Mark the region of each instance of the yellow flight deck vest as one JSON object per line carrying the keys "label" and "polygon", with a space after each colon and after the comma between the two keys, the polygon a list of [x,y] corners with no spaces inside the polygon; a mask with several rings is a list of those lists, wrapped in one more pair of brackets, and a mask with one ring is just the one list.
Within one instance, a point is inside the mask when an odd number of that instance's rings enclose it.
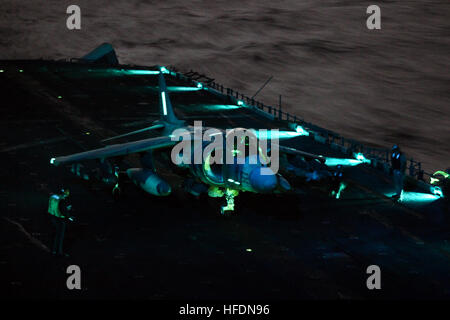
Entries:
{"label": "yellow flight deck vest", "polygon": [[57,195],[53,195],[49,197],[48,213],[59,218],[65,218],[61,213],[59,209],[59,203],[61,199],[61,197]]}

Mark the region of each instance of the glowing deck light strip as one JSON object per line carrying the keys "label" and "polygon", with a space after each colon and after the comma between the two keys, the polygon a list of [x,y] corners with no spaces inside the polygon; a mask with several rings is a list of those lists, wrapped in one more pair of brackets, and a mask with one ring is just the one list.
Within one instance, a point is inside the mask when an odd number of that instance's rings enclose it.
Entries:
{"label": "glowing deck light strip", "polygon": [[123,71],[118,71],[116,72],[121,72],[125,74],[138,75],[157,75],[161,72],[160,71],[146,70],[121,70]]}
{"label": "glowing deck light strip", "polygon": [[371,160],[366,158],[363,153],[354,153],[355,159],[356,159],[363,162],[364,163],[371,163]]}
{"label": "glowing deck light strip", "polygon": [[355,166],[363,163],[363,161],[355,159],[336,158],[327,158],[329,157],[325,158],[325,165],[330,166],[335,166],[339,165],[348,166]]}
{"label": "glowing deck light strip", "polygon": [[242,107],[235,105],[230,105],[212,104],[192,104],[186,106],[191,110],[196,110],[200,111],[209,110],[213,111],[218,110],[227,110],[238,109]]}
{"label": "glowing deck light strip", "polygon": [[255,133],[258,139],[269,140],[272,138],[275,138],[280,140],[284,139],[288,139],[303,135],[304,134],[294,131],[274,131],[268,130],[264,132],[264,131],[255,130]]}
{"label": "glowing deck light strip", "polygon": [[157,75],[161,72],[160,71],[148,70],[118,70],[115,72],[125,73],[123,74],[138,75]]}
{"label": "glowing deck light strip", "polygon": [[366,159],[364,155],[361,153],[354,153],[355,159],[337,158],[326,157],[325,161],[325,165],[330,166],[335,166],[339,165],[346,166],[354,166],[365,163],[371,163],[371,159]]}
{"label": "glowing deck light strip", "polygon": [[166,102],[165,93],[163,90],[161,93],[163,107],[163,111],[164,115],[167,115],[167,107]]}
{"label": "glowing deck light strip", "polygon": [[302,126],[298,125],[297,124],[295,131],[296,129],[296,132],[300,134],[305,136],[309,136],[309,132],[305,130]]}
{"label": "glowing deck light strip", "polygon": [[88,71],[91,75],[96,76],[113,76],[134,75],[156,75],[160,74],[160,71],[156,70],[134,69],[115,69],[111,68],[103,69],[105,68],[101,69],[89,69]]}
{"label": "glowing deck light strip", "polygon": [[[413,192],[406,191],[402,191],[400,197],[398,201],[404,203],[427,203],[432,202],[439,199],[440,198],[438,195],[434,195],[429,193]],[[390,198],[396,194],[391,192],[392,193],[386,193],[384,194],[385,196]]]}
{"label": "glowing deck light strip", "polygon": [[402,191],[399,201],[402,202],[431,202],[436,200],[440,198],[439,196],[431,194],[415,192],[408,192]]}
{"label": "glowing deck light strip", "polygon": [[56,159],[55,158],[51,158],[50,160],[50,164],[54,164]]}
{"label": "glowing deck light strip", "polygon": [[166,73],[166,74],[171,72],[165,67],[163,65],[160,69],[160,70],[163,74]]}
{"label": "glowing deck light strip", "polygon": [[197,87],[181,86],[169,86],[168,88],[167,86],[167,91],[174,92],[180,92],[197,91],[202,90],[202,88],[201,87]]}

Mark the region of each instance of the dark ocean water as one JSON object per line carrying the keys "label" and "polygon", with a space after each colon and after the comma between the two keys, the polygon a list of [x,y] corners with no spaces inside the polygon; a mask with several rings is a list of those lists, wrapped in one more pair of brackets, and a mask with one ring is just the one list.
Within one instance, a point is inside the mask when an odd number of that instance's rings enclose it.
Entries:
{"label": "dark ocean water", "polygon": [[[422,160],[427,171],[450,168],[450,71],[450,1],[388,1],[370,2],[358,0],[218,1],[110,1],[0,0],[0,59],[45,58],[57,59],[81,56],[103,42],[110,42],[115,48],[121,63],[173,65],[186,72],[192,69],[214,78],[219,82],[252,96],[270,75],[275,77],[257,97],[264,103],[276,105],[280,93],[283,97],[283,108],[312,122],[342,134],[378,146],[390,146],[394,143],[400,144],[408,155]],[[66,7],[74,3],[81,7],[83,29],[72,32],[66,28]],[[381,7],[381,30],[370,31],[366,27],[366,7],[374,3]]]}

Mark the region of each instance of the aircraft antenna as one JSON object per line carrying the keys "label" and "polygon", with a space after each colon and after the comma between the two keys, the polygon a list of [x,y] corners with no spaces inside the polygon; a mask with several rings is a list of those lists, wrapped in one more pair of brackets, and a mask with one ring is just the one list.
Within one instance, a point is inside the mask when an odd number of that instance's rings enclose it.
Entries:
{"label": "aircraft antenna", "polygon": [[274,76],[270,76],[266,81],[256,92],[251,98],[252,99],[264,88],[273,77]]}

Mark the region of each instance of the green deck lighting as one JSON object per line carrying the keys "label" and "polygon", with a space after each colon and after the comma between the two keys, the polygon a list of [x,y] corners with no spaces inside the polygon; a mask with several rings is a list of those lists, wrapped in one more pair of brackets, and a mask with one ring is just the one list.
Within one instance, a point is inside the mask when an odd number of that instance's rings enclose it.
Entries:
{"label": "green deck lighting", "polygon": [[252,252],[252,249],[248,248],[245,250],[248,252]]}
{"label": "green deck lighting", "polygon": [[[167,92],[181,92],[198,91],[203,89],[196,86],[166,86]],[[159,87],[157,86],[144,86],[137,89],[142,90],[159,91]]]}
{"label": "green deck lighting", "polygon": [[203,88],[203,84],[199,82],[197,84],[197,88],[203,89],[201,88]]}
{"label": "green deck lighting", "polygon": [[230,105],[212,104],[193,104],[185,106],[191,111],[211,111],[224,110],[228,110],[239,109],[240,107],[236,105]]}
{"label": "green deck lighting", "polygon": [[363,163],[362,161],[355,159],[336,158],[330,158],[326,157],[325,160],[325,165],[330,166],[335,166],[339,165],[346,166],[355,166]]}
{"label": "green deck lighting", "polygon": [[124,74],[135,75],[156,75],[160,73],[159,71],[149,70],[114,70],[115,72],[119,72]]}
{"label": "green deck lighting", "polygon": [[355,159],[356,159],[362,162],[363,163],[369,163],[372,161],[368,159],[364,156],[364,154],[362,153],[354,153]]}
{"label": "green deck lighting", "polygon": [[[120,69],[106,68],[108,69],[102,68],[104,69],[89,69],[88,72],[89,72],[88,76],[91,77],[105,77],[114,76],[135,75],[157,75],[161,72],[158,70],[134,69]],[[79,75],[83,76],[83,73],[75,73],[75,76]]]}
{"label": "green deck lighting", "polygon": [[170,73],[170,72],[166,67],[162,66],[160,69],[160,71],[164,74]]}
{"label": "green deck lighting", "polygon": [[61,99],[62,99],[62,96],[59,96],[56,98]]}
{"label": "green deck lighting", "polygon": [[369,163],[372,161],[370,160],[365,158],[365,156],[361,153],[354,153],[355,159],[337,158],[326,157],[325,161],[325,165],[330,166],[335,166],[339,165],[346,166],[354,166],[365,163]]}
{"label": "green deck lighting", "polygon": [[401,202],[408,203],[423,203],[432,202],[440,198],[441,197],[433,194],[414,192],[408,192],[402,191],[399,201]]}
{"label": "green deck lighting", "polygon": [[56,159],[55,158],[51,158],[50,160],[50,164],[54,164]]}
{"label": "green deck lighting", "polygon": [[258,139],[269,140],[272,138],[281,140],[286,139],[295,138],[293,137],[301,136],[302,134],[295,131],[273,131],[269,130],[265,131],[255,130],[255,133]]}
{"label": "green deck lighting", "polygon": [[309,136],[309,132],[302,127],[303,126],[297,125],[295,130],[297,130],[295,131],[301,135],[305,136]]}
{"label": "green deck lighting", "polygon": [[170,92],[181,92],[198,91],[203,89],[199,87],[179,86],[170,86],[166,89]]}
{"label": "green deck lighting", "polygon": [[243,106],[244,104],[245,103],[241,100],[238,100],[237,102],[238,106]]}
{"label": "green deck lighting", "polygon": [[19,72],[22,73],[24,71],[21,69],[19,69]]}
{"label": "green deck lighting", "polygon": [[4,72],[4,70],[2,69],[0,69],[0,73]]}
{"label": "green deck lighting", "polygon": [[235,105],[222,105],[218,104],[216,105],[203,105],[204,108],[208,110],[229,110],[241,108],[239,106]]}
{"label": "green deck lighting", "polygon": [[[407,204],[424,204],[432,202],[439,199],[441,197],[440,196],[429,193],[413,192],[406,191],[402,191],[400,197],[398,201]],[[386,193],[384,194],[386,197],[391,198],[396,194],[392,192],[390,193]]]}
{"label": "green deck lighting", "polygon": [[360,153],[356,154],[355,153],[355,158],[358,160],[362,161],[364,158],[364,156]]}

